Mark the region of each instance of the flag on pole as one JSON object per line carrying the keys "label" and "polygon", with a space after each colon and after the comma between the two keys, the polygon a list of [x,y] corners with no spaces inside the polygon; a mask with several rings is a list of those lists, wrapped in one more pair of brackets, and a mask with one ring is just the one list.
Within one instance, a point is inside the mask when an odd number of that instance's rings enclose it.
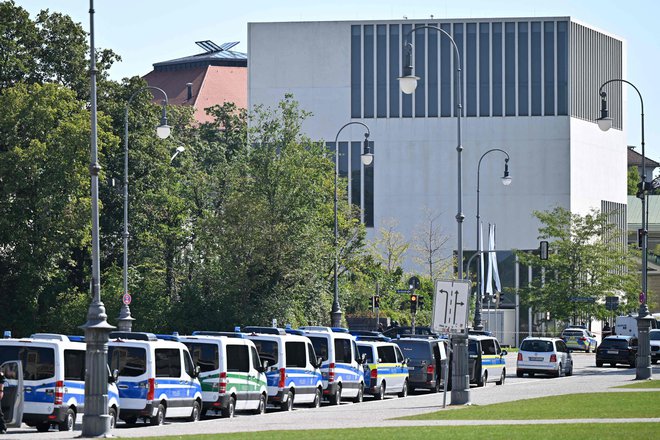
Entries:
{"label": "flag on pole", "polygon": [[[495,288],[498,293],[502,291],[498,268],[497,256],[495,252],[490,254],[492,260],[493,272],[493,279],[495,283]],[[496,250],[496,241],[495,239],[496,225],[492,223],[492,242],[491,246],[492,250]]]}
{"label": "flag on pole", "polygon": [[[484,274],[485,270],[484,261],[484,256],[481,252],[479,256],[480,260],[480,273],[477,275],[480,277],[479,284],[479,293],[483,299],[484,294],[485,284],[484,282],[485,280]],[[483,251],[483,222],[480,222],[479,227],[479,236],[478,251]]]}
{"label": "flag on pole", "polygon": [[[493,268],[492,261],[492,257],[493,253],[489,252],[488,255],[488,266],[486,282],[486,293],[489,297],[493,294],[492,285],[492,272]],[[494,242],[492,235],[492,226],[493,225],[489,224],[488,235],[488,251],[494,250],[492,248]]]}

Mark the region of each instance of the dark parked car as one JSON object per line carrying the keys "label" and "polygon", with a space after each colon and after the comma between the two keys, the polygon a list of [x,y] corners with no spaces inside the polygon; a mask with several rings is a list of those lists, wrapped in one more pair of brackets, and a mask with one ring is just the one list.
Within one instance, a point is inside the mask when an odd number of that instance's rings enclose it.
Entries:
{"label": "dark parked car", "polygon": [[443,376],[444,373],[442,369],[446,362],[447,358],[445,350],[445,345],[442,340],[433,338],[402,338],[393,340],[400,348],[404,357],[409,359],[408,365],[409,377],[409,390],[413,390],[416,388],[425,388],[437,392],[441,391],[444,387]]}
{"label": "dark parked car", "polygon": [[[388,329],[382,332],[384,336],[394,339],[402,335],[408,335],[412,334],[412,327],[408,326],[397,326]],[[420,326],[416,326],[414,334],[424,336],[433,336],[437,337],[440,336],[429,327]]]}
{"label": "dark parked car", "polygon": [[596,367],[602,367],[605,363],[609,363],[613,368],[617,364],[627,364],[631,367],[636,367],[636,357],[638,345],[638,341],[636,337],[630,336],[619,335],[605,337],[596,352]]}

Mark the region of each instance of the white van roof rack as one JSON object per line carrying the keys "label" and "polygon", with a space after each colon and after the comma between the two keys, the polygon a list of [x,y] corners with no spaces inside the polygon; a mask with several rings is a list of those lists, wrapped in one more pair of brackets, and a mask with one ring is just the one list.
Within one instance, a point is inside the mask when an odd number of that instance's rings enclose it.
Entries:
{"label": "white van roof rack", "polygon": [[30,338],[34,339],[51,340],[59,341],[68,342],[70,341],[68,337],[65,335],[60,334],[44,333],[35,333],[30,336]]}

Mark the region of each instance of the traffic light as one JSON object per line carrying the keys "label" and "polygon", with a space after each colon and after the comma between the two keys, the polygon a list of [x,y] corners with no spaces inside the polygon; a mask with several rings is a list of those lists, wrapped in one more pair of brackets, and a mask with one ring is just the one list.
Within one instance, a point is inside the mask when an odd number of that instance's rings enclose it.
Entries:
{"label": "traffic light", "polygon": [[374,301],[374,308],[379,308],[379,304],[380,296],[378,295],[376,295],[372,298],[374,298],[373,303]]}
{"label": "traffic light", "polygon": [[418,296],[415,294],[411,294],[410,297],[410,309],[413,314],[417,312],[417,304]]}

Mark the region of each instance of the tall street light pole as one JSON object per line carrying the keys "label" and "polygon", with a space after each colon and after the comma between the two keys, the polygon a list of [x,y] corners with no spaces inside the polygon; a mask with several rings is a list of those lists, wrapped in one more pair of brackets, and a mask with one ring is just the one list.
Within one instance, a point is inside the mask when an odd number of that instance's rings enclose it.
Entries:
{"label": "tall street light pole", "polygon": [[[131,332],[132,328],[132,323],[135,319],[131,315],[130,309],[129,305],[131,301],[128,288],[128,241],[129,237],[128,226],[128,156],[129,148],[128,133],[129,107],[134,98],[140,93],[146,90],[155,90],[160,92],[164,97],[162,105],[162,112],[160,125],[156,129],[157,136],[162,139],[166,139],[170,135],[171,129],[167,122],[167,118],[166,107],[168,103],[168,97],[164,90],[157,87],[149,86],[145,86],[134,92],[130,97],[125,107],[124,128],[124,186],[123,184],[124,202],[123,247],[123,295],[122,304],[118,321],[118,327],[119,331]],[[177,149],[177,155],[179,150]]]}
{"label": "tall street light pole", "polygon": [[[494,152],[500,152],[506,155],[504,173],[501,179],[504,186],[507,186],[511,184],[512,179],[509,174],[508,165],[510,158],[507,152],[499,148],[495,148],[487,151],[482,155],[478,162],[477,181],[476,215],[477,225],[477,251],[481,252],[481,238],[480,215],[480,168],[482,161],[487,154]],[[477,274],[477,289],[475,302],[474,329],[479,331],[483,329],[481,312],[482,310],[482,287],[481,283],[483,268],[481,253],[477,263],[478,267]]]}
{"label": "tall street light pole", "polygon": [[[399,79],[401,91],[407,94],[412,94],[416,87],[419,77],[413,75],[412,54],[412,44],[409,40],[412,33],[427,29],[435,30],[449,39],[454,50],[456,60],[455,91],[457,130],[457,211],[456,217],[457,225],[457,260],[458,278],[463,280],[463,225],[464,215],[462,211],[462,131],[461,127],[462,105],[462,81],[461,77],[462,67],[460,54],[457,44],[450,34],[441,28],[434,26],[425,25],[412,28],[406,35],[404,45],[408,50],[408,62],[403,68],[403,75]],[[451,336],[454,358],[453,356],[451,404],[455,405],[470,404],[470,399],[468,359],[468,342],[467,333],[458,333]]]}
{"label": "tall street light pole", "polygon": [[641,178],[637,195],[641,200],[642,216],[641,224],[642,234],[642,274],[640,300],[637,320],[638,324],[638,348],[636,362],[636,380],[651,379],[652,375],[650,355],[650,340],[649,333],[652,317],[647,306],[648,286],[648,226],[647,195],[652,183],[647,181],[645,162],[644,117],[644,105],[642,95],[635,85],[625,79],[610,79],[602,84],[598,90],[601,97],[601,117],[597,119],[598,127],[605,132],[611,128],[613,122],[608,113],[607,104],[607,95],[603,88],[608,84],[614,82],[621,82],[632,86],[639,96],[641,107],[641,147],[642,151]]}
{"label": "tall street light pole", "polygon": [[87,321],[82,327],[85,333],[86,349],[85,396],[85,410],[83,418],[82,437],[106,437],[110,435],[110,421],[111,417],[108,413],[108,390],[107,357],[108,338],[110,331],[115,328],[108,323],[104,305],[101,300],[100,285],[99,236],[98,183],[98,177],[101,167],[98,161],[97,132],[96,70],[96,60],[94,40],[94,11],[93,0],[90,0],[90,74],[91,150],[90,159],[92,232],[92,274],[91,287],[92,301],[88,309]]}
{"label": "tall street light pole", "polygon": [[364,141],[363,152],[361,156],[362,165],[369,166],[373,161],[373,154],[370,149],[369,142],[370,131],[368,126],[362,122],[354,121],[345,124],[339,130],[336,135],[334,144],[335,148],[334,197],[334,288],[334,294],[331,312],[331,323],[332,327],[340,327],[342,314],[339,301],[338,276],[338,260],[339,256],[338,233],[338,186],[339,164],[339,151],[338,138],[343,129],[351,125],[362,125],[367,131],[364,135]]}

